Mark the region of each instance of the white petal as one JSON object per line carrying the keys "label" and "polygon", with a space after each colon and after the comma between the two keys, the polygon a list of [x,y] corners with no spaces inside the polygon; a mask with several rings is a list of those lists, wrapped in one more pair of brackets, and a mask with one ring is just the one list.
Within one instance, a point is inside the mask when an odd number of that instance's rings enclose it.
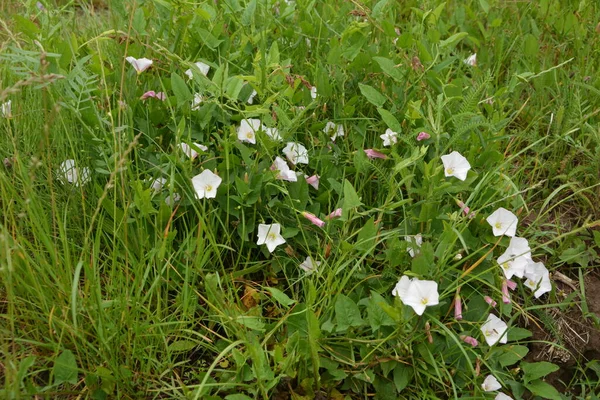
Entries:
{"label": "white petal", "polygon": [[498,380],[492,375],[490,373],[485,379],[482,385],[482,389],[487,392],[494,391],[501,389],[502,387]]}
{"label": "white petal", "polygon": [[516,215],[502,207],[500,207],[489,216],[486,220],[492,227],[494,236],[500,236],[505,235],[511,237],[515,236],[518,223],[518,219]]}

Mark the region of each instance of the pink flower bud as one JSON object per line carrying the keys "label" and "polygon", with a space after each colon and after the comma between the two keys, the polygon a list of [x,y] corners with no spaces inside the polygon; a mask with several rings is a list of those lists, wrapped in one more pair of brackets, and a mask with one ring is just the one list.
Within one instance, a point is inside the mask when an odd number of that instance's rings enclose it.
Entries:
{"label": "pink flower bud", "polygon": [[319,184],[319,176],[317,175],[312,175],[314,176],[306,177],[306,182],[316,189],[318,190]]}
{"label": "pink flower bud", "polygon": [[462,306],[461,299],[459,295],[457,295],[455,296],[454,305],[454,311],[455,319],[458,320],[462,320]]}
{"label": "pink flower bud", "polygon": [[475,217],[475,213],[474,212],[470,212],[470,208],[467,206],[461,201],[457,201],[456,203],[461,209],[461,210],[466,217],[467,215],[469,219],[471,219]]}
{"label": "pink flower bud", "polygon": [[478,345],[478,341],[474,338],[470,336],[461,335],[460,337],[465,343],[469,344],[474,347],[475,347]]}
{"label": "pink flower bud", "polygon": [[377,158],[382,159],[386,159],[387,157],[388,156],[384,154],[373,149],[365,149],[364,151],[369,158],[373,159]]}
{"label": "pink flower bud", "polygon": [[506,280],[506,283],[509,289],[513,291],[516,289],[517,285],[517,283],[511,280]]}
{"label": "pink flower bud", "polygon": [[497,304],[497,302],[493,300],[490,296],[484,296],[484,300],[493,307],[495,307]]}
{"label": "pink flower bud", "polygon": [[310,221],[310,222],[319,227],[323,227],[325,224],[325,222],[321,220],[313,214],[305,211],[301,213],[301,214]]}
{"label": "pink flower bud", "polygon": [[419,141],[425,140],[430,138],[432,136],[426,132],[420,132],[417,136],[416,140]]}
{"label": "pink flower bud", "polygon": [[156,93],[155,91],[146,91],[140,98],[141,100],[145,100],[152,97],[157,99],[163,101],[166,99],[166,95],[164,92],[160,92]]}
{"label": "pink flower bud", "polygon": [[508,304],[510,303],[510,295],[508,291],[508,287],[507,280],[503,280],[502,285],[502,299],[503,303]]}
{"label": "pink flower bud", "polygon": [[335,210],[326,217],[326,219],[331,219],[338,218],[342,216],[342,208],[339,208]]}

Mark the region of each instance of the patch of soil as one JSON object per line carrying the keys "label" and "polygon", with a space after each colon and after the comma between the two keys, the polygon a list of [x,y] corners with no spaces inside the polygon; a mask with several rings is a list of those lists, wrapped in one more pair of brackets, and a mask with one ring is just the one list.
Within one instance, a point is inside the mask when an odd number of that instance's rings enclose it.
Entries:
{"label": "patch of soil", "polygon": [[[566,310],[561,310],[557,308],[550,309],[547,313],[548,321],[539,321],[539,325],[531,324],[527,327],[532,331],[535,342],[530,345],[530,352],[525,359],[529,362],[549,361],[557,364],[561,369],[547,376],[544,380],[555,387],[560,393],[567,393],[572,386],[569,384],[577,371],[578,364],[584,364],[588,361],[600,359],[600,330],[595,327],[592,322],[585,319],[579,305],[575,305]],[[595,274],[590,274],[584,279],[585,289],[585,299],[590,313],[594,313],[600,318],[600,277]],[[576,289],[564,283],[555,281],[557,293],[566,297]],[[548,329],[548,323],[554,328]]]}

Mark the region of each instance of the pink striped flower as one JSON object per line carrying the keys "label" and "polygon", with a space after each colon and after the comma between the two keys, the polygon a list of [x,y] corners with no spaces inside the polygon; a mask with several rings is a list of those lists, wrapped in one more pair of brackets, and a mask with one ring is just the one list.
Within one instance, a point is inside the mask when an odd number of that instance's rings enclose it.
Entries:
{"label": "pink striped flower", "polygon": [[506,278],[502,283],[502,299],[503,303],[508,304],[510,303],[510,295],[508,291],[508,286]]}
{"label": "pink striped flower", "polygon": [[516,289],[517,285],[517,283],[509,279],[507,279],[506,282],[507,285],[510,290],[513,291]]}
{"label": "pink striped flower", "polygon": [[335,210],[326,217],[326,219],[331,219],[338,218],[342,216],[342,208],[339,208]]}
{"label": "pink striped flower", "polygon": [[310,221],[310,222],[319,227],[323,227],[325,225],[325,221],[321,220],[313,214],[305,211],[301,213],[301,214]]}
{"label": "pink striped flower", "polygon": [[156,93],[155,91],[146,91],[140,98],[141,100],[145,100],[149,98],[155,98],[159,100],[164,101],[166,100],[166,95],[164,92],[160,92]]}
{"label": "pink striped flower", "polygon": [[371,159],[379,158],[380,159],[386,159],[387,157],[388,156],[384,154],[373,149],[365,149],[364,151],[367,156]]}
{"label": "pink striped flower", "polygon": [[475,338],[471,336],[461,335],[460,337],[465,343],[469,344],[474,347],[478,346],[478,342]]}
{"label": "pink striped flower", "polygon": [[317,190],[318,190],[319,186],[319,176],[317,175],[312,175],[314,176],[306,177],[306,182]]}
{"label": "pink striped flower", "polygon": [[484,300],[493,307],[495,307],[497,304],[497,302],[493,300],[490,296],[484,296]]}
{"label": "pink striped flower", "polygon": [[432,136],[426,132],[420,132],[417,136],[416,140],[419,141],[425,140],[430,138]]}

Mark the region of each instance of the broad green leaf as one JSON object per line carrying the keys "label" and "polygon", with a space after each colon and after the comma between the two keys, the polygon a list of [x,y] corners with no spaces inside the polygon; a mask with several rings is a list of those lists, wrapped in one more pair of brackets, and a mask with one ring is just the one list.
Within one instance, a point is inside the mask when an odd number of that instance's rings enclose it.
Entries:
{"label": "broad green leaf", "polygon": [[269,292],[270,292],[273,298],[280,304],[286,307],[289,307],[290,305],[295,303],[296,301],[290,298],[283,292],[278,289],[271,287],[266,287],[265,289]]}
{"label": "broad green leaf", "polygon": [[76,358],[74,354],[69,350],[64,350],[56,359],[54,363],[53,371],[54,377],[54,384],[58,385],[65,382],[70,383],[74,385],[78,383],[78,370]]}
{"label": "broad green leaf", "polygon": [[355,249],[360,250],[358,251],[368,252],[372,251],[377,238],[378,226],[375,222],[372,216],[365,224],[361,230],[359,231],[355,245]]}
{"label": "broad green leaf", "polygon": [[347,215],[350,209],[358,207],[364,204],[360,200],[358,195],[350,182],[346,179],[344,182],[343,189],[344,198],[343,199],[343,212]]}
{"label": "broad green leaf", "polygon": [[176,341],[171,343],[168,347],[169,351],[174,352],[184,352],[189,351],[197,347],[198,346],[196,342],[189,340],[178,340]]}
{"label": "broad green leaf", "polygon": [[172,89],[177,99],[178,104],[182,104],[191,101],[192,97],[193,97],[183,78],[174,72],[173,72],[171,76],[171,83]]}
{"label": "broad green leaf", "polygon": [[386,97],[384,96],[378,91],[374,88],[370,86],[359,83],[359,88],[364,97],[371,103],[378,107],[382,107],[386,101]]}
{"label": "broad green leaf", "polygon": [[36,39],[38,34],[40,33],[40,28],[34,23],[30,20],[19,15],[12,15],[18,30],[26,35],[31,39]]}
{"label": "broad green leaf", "polygon": [[563,398],[557,390],[557,389],[548,383],[541,380],[535,380],[535,381],[525,384],[525,387],[532,392],[533,395],[539,396],[545,399],[558,400],[562,400]]}
{"label": "broad green leaf", "polygon": [[372,291],[371,296],[367,304],[367,312],[369,323],[373,331],[376,332],[382,326],[394,326],[396,323],[394,319],[389,316],[386,312],[383,307],[389,307],[389,305],[385,299],[381,295],[376,292]]}
{"label": "broad green leaf", "polygon": [[252,330],[260,331],[264,331],[265,329],[265,325],[261,320],[259,317],[251,316],[238,316],[236,319],[237,322]]}
{"label": "broad green leaf", "polygon": [[372,57],[379,65],[383,72],[395,80],[395,81],[400,82],[403,80],[403,75],[399,67],[397,67],[395,63],[391,60],[387,58],[381,57]]}
{"label": "broad green leaf", "polygon": [[517,327],[513,327],[508,330],[507,337],[508,341],[515,341],[523,339],[532,336],[532,332],[526,329]]}
{"label": "broad green leaf", "polygon": [[237,100],[244,86],[244,81],[236,76],[234,76],[229,78],[225,84],[225,92],[228,97],[233,100]]}
{"label": "broad green leaf", "polygon": [[363,319],[361,318],[360,311],[357,304],[350,298],[342,294],[339,294],[336,299],[335,308],[337,328],[338,332],[347,330],[350,327],[362,326],[364,323]]}
{"label": "broad green leaf", "polygon": [[526,346],[518,345],[506,345],[494,350],[494,354],[501,366],[506,367],[514,364],[526,356],[529,350]]}
{"label": "broad green leaf", "polygon": [[394,369],[393,375],[393,379],[396,389],[398,393],[402,392],[408,385],[412,381],[414,374],[413,366],[409,366],[401,363],[399,363]]}
{"label": "broad green leaf", "polygon": [[490,6],[488,1],[486,0],[479,0],[480,5],[486,15],[487,14],[489,13]]}
{"label": "broad green leaf", "polygon": [[559,369],[559,366],[549,362],[544,361],[533,363],[523,362],[519,365],[524,373],[524,381],[531,382],[535,380],[543,377]]}
{"label": "broad green leaf", "polygon": [[457,43],[469,35],[468,34],[467,32],[459,32],[440,42],[440,47],[443,48],[456,45]]}
{"label": "broad green leaf", "polygon": [[[432,246],[430,242],[424,242],[418,250],[418,252],[412,260],[412,265],[411,270],[416,274],[422,276],[427,276],[431,274],[435,267],[434,256],[434,252]],[[414,248],[417,247],[416,243],[411,243],[410,246]]]}
{"label": "broad green leaf", "polygon": [[373,8],[371,13],[371,17],[376,20],[379,20],[386,10],[387,7],[390,2],[390,0],[380,0]]}
{"label": "broad green leaf", "polygon": [[378,108],[378,111],[381,116],[383,120],[390,129],[395,132],[399,133],[403,130],[402,129],[401,125],[392,113],[382,108]]}

